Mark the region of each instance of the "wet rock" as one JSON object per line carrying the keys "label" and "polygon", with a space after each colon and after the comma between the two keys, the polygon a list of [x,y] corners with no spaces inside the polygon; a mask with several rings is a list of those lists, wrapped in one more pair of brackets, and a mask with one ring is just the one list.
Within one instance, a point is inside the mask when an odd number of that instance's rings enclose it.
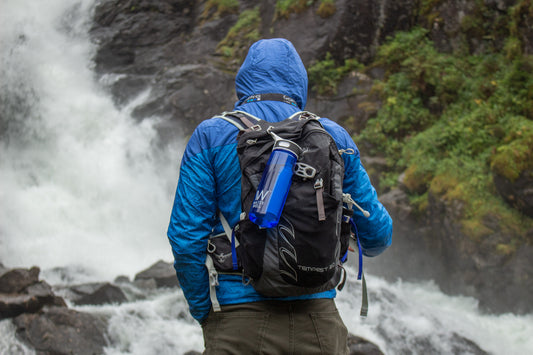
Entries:
{"label": "wet rock", "polygon": [[383,355],[383,352],[379,348],[379,347],[364,338],[349,334],[348,337],[348,346],[350,355]]}
{"label": "wet rock", "polygon": [[524,170],[515,181],[511,181],[505,177],[497,174],[494,175],[494,184],[497,190],[507,203],[529,217],[533,218],[533,170]]}
{"label": "wet rock", "polygon": [[332,119],[344,125],[351,127],[354,131],[358,132],[365,126],[367,121],[376,113],[381,104],[379,98],[371,92],[374,78],[356,71],[353,71],[337,85],[337,93],[326,96],[319,96],[314,93],[309,97],[306,109],[310,111]]}
{"label": "wet rock", "polygon": [[95,10],[94,19],[94,25],[91,31],[93,37],[99,44],[99,49],[95,56],[96,70],[100,72],[130,72],[138,74],[154,74],[160,69],[158,60],[164,53],[164,46],[190,32],[195,19],[194,14],[195,5],[193,0],[164,0],[156,2],[141,0],[128,0],[124,1],[104,0],[99,3]]}
{"label": "wet rock", "polygon": [[[95,10],[94,23],[91,33],[93,40],[99,45],[94,59],[97,72],[105,77],[115,77],[109,85],[116,104],[120,107],[128,103],[143,91],[149,90],[149,98],[144,102],[134,107],[132,115],[139,120],[156,116],[162,119],[156,127],[164,143],[178,135],[188,134],[200,122],[226,109],[227,104],[234,101],[233,75],[217,68],[215,54],[217,44],[222,40],[229,29],[238,19],[233,14],[228,18],[211,20],[206,22],[200,21],[201,3],[190,0],[167,0],[156,2],[137,0],[120,1],[104,0],[99,3]],[[198,64],[201,68],[194,68]]]}
{"label": "wet rock", "polygon": [[149,278],[151,279],[138,279],[133,282],[133,285],[139,289],[151,291],[152,290],[156,290],[157,288],[158,287],[156,282],[155,279]]}
{"label": "wet rock", "polygon": [[161,139],[167,141],[175,138],[177,131],[181,133],[189,130],[203,120],[227,110],[235,98],[233,94],[234,90],[233,77],[209,65],[197,64],[187,64],[164,68],[155,76],[149,98],[134,108],[131,115],[136,119],[141,120],[147,117],[166,117],[170,119],[179,117],[179,122],[174,121],[170,124],[168,120],[162,122],[158,128],[166,128],[159,130]]}
{"label": "wet rock", "polygon": [[114,280],[115,283],[120,284],[130,283],[131,282],[128,276],[122,275],[118,275]]}
{"label": "wet rock", "polygon": [[3,275],[8,269],[0,262],[0,275]]}
{"label": "wet rock", "polygon": [[[164,143],[173,138],[177,134],[188,135],[199,122],[230,108],[235,100],[234,77],[243,58],[222,59],[216,48],[239,18],[237,14],[228,14],[222,17],[205,18],[202,14],[205,3],[188,0],[173,1],[165,0],[155,4],[140,0],[115,1],[103,0],[96,6],[91,35],[98,48],[94,58],[97,74],[114,77],[109,86],[117,106],[125,105],[142,92],[149,90],[149,99],[133,108],[133,116],[140,120],[155,116],[162,118],[156,127]],[[409,17],[414,8],[410,1],[403,0],[399,3],[363,1],[356,4],[347,0],[335,2],[336,10],[331,17],[323,18],[317,14],[318,3],[286,18],[275,17],[275,0],[258,2],[261,19],[258,28],[261,38],[283,37],[292,41],[307,66],[331,53],[337,62],[354,57],[364,61],[373,57],[377,45],[396,30],[407,30],[410,25]],[[357,117],[358,130],[374,112],[378,104],[368,104],[368,90],[372,81],[353,76],[340,83],[338,98],[310,98],[308,109],[313,110],[338,120]],[[240,2],[241,10],[253,8],[251,4]],[[354,95],[353,83],[364,93]]]}
{"label": "wet rock", "polygon": [[127,301],[126,295],[124,293],[119,287],[109,283],[89,283],[87,284],[77,285],[69,288],[70,292],[70,296],[68,297],[75,305],[91,305],[114,304],[119,304]]}
{"label": "wet rock", "polygon": [[175,270],[172,263],[165,262],[160,260],[145,270],[135,275],[135,282],[141,281],[145,281],[154,280],[157,287],[175,287],[179,286]]}
{"label": "wet rock", "polygon": [[341,8],[342,14],[337,22],[337,26],[335,30],[335,36],[328,44],[328,50],[333,54],[334,58],[342,59],[345,58],[357,58],[360,62],[367,63],[374,57],[377,47],[389,36],[398,31],[405,31],[410,29],[413,24],[413,18],[417,10],[415,2],[409,0],[393,1],[379,1],[365,0],[363,1],[345,1],[344,9]]}
{"label": "wet rock", "polygon": [[68,354],[91,355],[104,353],[104,348],[107,344],[106,339],[106,325],[105,321],[92,315],[75,311],[61,307],[51,307],[44,312],[40,312],[36,314],[23,314],[14,319],[13,322],[16,328],[16,334],[21,340],[36,350],[38,354]]}
{"label": "wet rock", "polygon": [[[0,319],[12,318],[24,313],[33,313],[37,312],[47,305],[65,306],[64,300],[60,297],[55,296],[51,291],[48,293],[44,293],[42,289],[37,295],[33,294],[0,294]],[[51,287],[47,286],[45,287],[49,289]]]}
{"label": "wet rock", "polygon": [[44,307],[52,305],[57,306],[65,306],[64,300],[60,297],[56,296],[52,290],[51,286],[44,281],[39,281],[39,268],[35,267],[29,269],[5,269],[0,278],[0,319],[11,318],[24,313],[36,313]]}
{"label": "wet rock", "polygon": [[515,312],[519,314],[530,313],[533,309],[529,296],[533,291],[533,264],[529,261],[533,246],[526,244],[509,254],[498,252],[498,247],[507,240],[500,227],[497,217],[489,214],[483,221],[483,226],[489,233],[481,240],[476,241],[466,236],[462,230],[461,219],[463,207],[460,201],[449,201],[429,193],[427,206],[422,210],[413,209],[405,192],[397,188],[379,196],[394,220],[394,233],[392,245],[385,253],[385,257],[365,260],[365,265],[372,274],[382,276],[392,280],[399,278],[409,281],[426,280],[434,280],[445,293],[453,295],[459,294],[476,298],[482,310],[493,313]]}
{"label": "wet rock", "polygon": [[15,293],[20,292],[30,285],[38,282],[38,277],[41,270],[37,267],[33,267],[29,269],[15,268],[17,269],[6,269],[0,276],[0,293]]}
{"label": "wet rock", "polygon": [[380,196],[380,200],[387,208],[390,214],[394,215],[393,220],[401,223],[408,220],[412,215],[412,208],[409,202],[409,198],[407,194],[403,191],[399,189],[392,189],[392,190]]}

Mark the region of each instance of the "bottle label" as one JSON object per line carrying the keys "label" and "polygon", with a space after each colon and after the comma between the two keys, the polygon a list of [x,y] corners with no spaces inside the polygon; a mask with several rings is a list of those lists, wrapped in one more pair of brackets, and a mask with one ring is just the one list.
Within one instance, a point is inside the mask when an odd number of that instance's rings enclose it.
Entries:
{"label": "bottle label", "polygon": [[297,159],[296,155],[290,151],[279,149],[274,149],[264,170],[249,213],[250,220],[261,227],[270,228],[277,225],[291,184],[293,171],[293,167]]}
{"label": "bottle label", "polygon": [[265,212],[267,211],[262,211],[266,203],[267,205],[271,194],[271,190],[258,190],[256,193],[255,198],[252,205],[252,208],[257,211]]}

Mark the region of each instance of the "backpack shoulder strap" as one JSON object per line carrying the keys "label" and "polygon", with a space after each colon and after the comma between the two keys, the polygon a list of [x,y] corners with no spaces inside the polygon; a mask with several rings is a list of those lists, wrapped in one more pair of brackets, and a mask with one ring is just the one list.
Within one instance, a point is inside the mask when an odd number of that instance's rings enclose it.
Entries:
{"label": "backpack shoulder strap", "polygon": [[318,120],[320,117],[317,115],[308,111],[300,111],[295,113],[288,118],[288,120],[293,120],[297,121],[307,119],[311,119]]}
{"label": "backpack shoulder strap", "polygon": [[259,118],[247,113],[243,111],[233,111],[229,112],[224,112],[219,116],[214,116],[220,118],[221,118],[237,127],[241,131],[247,130],[259,124],[262,120]]}

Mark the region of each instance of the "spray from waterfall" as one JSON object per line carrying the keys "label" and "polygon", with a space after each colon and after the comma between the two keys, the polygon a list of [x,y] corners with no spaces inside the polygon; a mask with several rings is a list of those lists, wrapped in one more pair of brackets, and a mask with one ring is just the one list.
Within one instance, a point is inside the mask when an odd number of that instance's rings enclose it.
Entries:
{"label": "spray from waterfall", "polygon": [[59,266],[83,267],[94,272],[97,277],[111,278],[119,274],[130,274],[160,259],[171,260],[171,254],[165,235],[178,166],[178,153],[175,147],[157,148],[157,134],[154,128],[157,118],[149,119],[139,123],[131,119],[129,113],[137,101],[120,110],[115,107],[104,86],[97,82],[91,69],[94,46],[88,37],[93,1],[72,2],[63,0],[49,2],[4,0],[0,14],[3,29],[0,33],[0,122],[1,132],[0,181],[0,262],[10,266],[25,266],[38,265],[44,268]]}

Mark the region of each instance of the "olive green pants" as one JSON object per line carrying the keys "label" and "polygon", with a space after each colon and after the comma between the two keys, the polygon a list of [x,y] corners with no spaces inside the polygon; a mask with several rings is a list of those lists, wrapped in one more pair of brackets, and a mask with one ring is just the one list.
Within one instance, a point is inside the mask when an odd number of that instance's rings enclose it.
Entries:
{"label": "olive green pants", "polygon": [[207,319],[202,325],[205,347],[204,355],[214,354],[218,355],[231,354],[241,355],[256,354],[282,355],[311,354],[343,355],[348,354],[347,339],[347,330],[337,310],[333,299],[316,299],[312,300],[288,301],[268,301],[222,306],[222,312],[215,312],[211,311]]}

